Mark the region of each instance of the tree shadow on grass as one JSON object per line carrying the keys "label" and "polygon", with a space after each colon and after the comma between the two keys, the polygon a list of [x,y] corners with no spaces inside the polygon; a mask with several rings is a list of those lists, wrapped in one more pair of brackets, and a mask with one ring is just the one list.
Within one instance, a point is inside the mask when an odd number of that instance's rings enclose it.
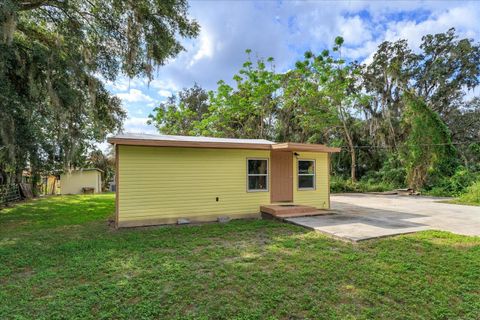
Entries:
{"label": "tree shadow on grass", "polygon": [[4,209],[0,211],[0,225],[2,228],[2,232],[29,231],[34,231],[40,228],[47,228],[78,224],[105,219],[114,212],[114,194],[108,195],[81,195],[53,196],[45,198],[36,199],[23,203],[18,203],[13,207]]}
{"label": "tree shadow on grass", "polygon": [[[231,318],[241,316],[245,318],[318,318],[318,314],[339,318],[418,318],[472,316],[476,313],[475,295],[479,282],[476,265],[480,258],[480,239],[453,235],[443,232],[427,232],[372,241],[355,245],[338,241],[303,228],[275,221],[254,220],[192,226],[133,229],[110,233],[106,226],[93,228],[88,223],[69,230],[39,230],[39,235],[23,235],[21,240],[1,252],[6,267],[0,277],[6,291],[5,313],[34,317],[38,313],[45,317],[53,317],[60,312],[65,316],[78,314],[115,318]],[[47,243],[36,243],[42,234],[48,234]],[[469,246],[455,247],[457,243],[469,241]]]}

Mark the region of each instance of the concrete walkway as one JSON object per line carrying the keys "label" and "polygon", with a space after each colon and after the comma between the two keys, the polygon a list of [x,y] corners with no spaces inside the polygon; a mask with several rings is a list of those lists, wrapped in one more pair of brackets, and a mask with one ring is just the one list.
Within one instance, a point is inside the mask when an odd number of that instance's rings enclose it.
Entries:
{"label": "concrete walkway", "polygon": [[353,241],[358,241],[431,229],[448,231],[463,235],[480,236],[480,207],[441,203],[439,198],[407,196],[394,196],[363,194],[338,194],[331,197],[332,207],[334,214],[318,216],[289,218],[284,220],[324,233],[343,239]]}

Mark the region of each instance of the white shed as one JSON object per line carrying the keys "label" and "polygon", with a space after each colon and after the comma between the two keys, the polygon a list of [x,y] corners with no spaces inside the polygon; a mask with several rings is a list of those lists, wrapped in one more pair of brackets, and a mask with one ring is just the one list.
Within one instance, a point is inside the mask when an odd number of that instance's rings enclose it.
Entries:
{"label": "white shed", "polygon": [[63,173],[60,177],[60,188],[61,194],[79,194],[83,193],[83,188],[93,188],[94,193],[101,193],[102,189],[102,180],[101,176],[102,172],[100,169],[93,168],[91,169],[81,169]]}

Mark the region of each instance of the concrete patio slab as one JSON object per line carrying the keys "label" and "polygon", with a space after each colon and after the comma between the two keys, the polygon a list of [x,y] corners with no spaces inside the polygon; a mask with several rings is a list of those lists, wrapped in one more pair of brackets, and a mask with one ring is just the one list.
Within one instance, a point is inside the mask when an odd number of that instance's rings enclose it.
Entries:
{"label": "concrete patio slab", "polygon": [[468,206],[442,203],[440,198],[404,196],[393,196],[362,194],[339,194],[332,196],[332,209],[335,214],[319,216],[287,218],[286,221],[299,225],[342,239],[352,241],[359,241],[432,229],[447,231],[463,235],[480,236],[480,207]]}

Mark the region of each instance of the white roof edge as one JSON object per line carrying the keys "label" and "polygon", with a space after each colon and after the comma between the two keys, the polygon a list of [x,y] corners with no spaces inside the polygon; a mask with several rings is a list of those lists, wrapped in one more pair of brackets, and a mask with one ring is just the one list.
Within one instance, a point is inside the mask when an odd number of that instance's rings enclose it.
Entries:
{"label": "white roof edge", "polygon": [[111,139],[121,139],[144,140],[171,141],[197,142],[228,143],[234,143],[265,144],[275,144],[275,142],[263,139],[247,139],[225,138],[208,137],[200,136],[191,136],[169,135],[146,134],[130,133],[123,133],[108,138]]}
{"label": "white roof edge", "polygon": [[65,170],[61,173],[70,172],[75,172],[92,171],[98,171],[102,173],[104,172],[104,171],[98,168],[80,168],[78,169],[66,170],[65,172]]}

